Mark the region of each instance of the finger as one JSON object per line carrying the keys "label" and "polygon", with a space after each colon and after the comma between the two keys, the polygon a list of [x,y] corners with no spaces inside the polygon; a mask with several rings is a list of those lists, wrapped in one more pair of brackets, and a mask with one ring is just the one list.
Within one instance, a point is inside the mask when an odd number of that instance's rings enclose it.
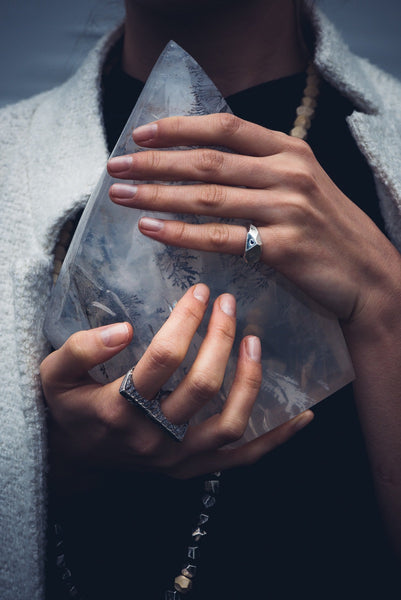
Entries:
{"label": "finger", "polygon": [[191,439],[193,446],[192,451],[197,452],[211,450],[239,440],[245,432],[251,412],[259,391],[262,379],[261,356],[261,346],[259,338],[255,336],[248,336],[241,341],[235,376],[230,392],[221,413],[206,421],[201,425],[194,428]]}
{"label": "finger", "polygon": [[309,424],[314,418],[312,411],[308,410],[295,418],[265,434],[240,447],[227,451],[222,451],[219,462],[221,470],[238,466],[242,466],[254,464],[256,462],[266,454],[270,452],[290,439],[298,432]]}
{"label": "finger", "polygon": [[144,210],[172,213],[181,213],[231,218],[250,219],[268,221],[270,216],[274,216],[276,211],[273,203],[277,194],[268,190],[255,190],[211,184],[177,186],[169,185],[145,184],[137,186],[129,184],[116,183],[110,187],[109,194],[112,201],[118,204]]}
{"label": "finger", "polygon": [[235,319],[236,311],[235,298],[230,294],[223,294],[215,301],[206,336],[202,343],[197,356],[189,372],[176,389],[162,404],[163,413],[174,423],[183,423],[187,421],[208,401],[219,391],[223,381],[227,363],[234,341],[236,325]]}
{"label": "finger", "polygon": [[[309,410],[267,433],[237,448],[232,449],[224,448],[214,451],[205,452],[191,458],[190,463],[184,461],[174,468],[174,476],[179,477],[195,476],[209,472],[219,471],[241,466],[252,465],[264,456],[293,437],[297,433],[309,424],[314,418],[313,412]],[[190,432],[194,435],[196,427],[195,426]]]}
{"label": "finger", "polygon": [[268,156],[279,152],[295,142],[292,138],[280,132],[273,131],[241,119],[229,113],[220,113],[211,115],[188,117],[170,117],[144,125],[134,130],[133,135],[134,140],[138,145],[162,148],[178,146],[192,146],[196,145],[211,146],[224,146],[239,153],[251,156]]}
{"label": "finger", "polygon": [[110,175],[117,178],[135,180],[191,181],[200,181],[253,188],[263,188],[269,185],[271,178],[270,173],[266,167],[265,158],[243,156],[206,148],[192,150],[156,151],[139,152],[134,154],[114,157],[109,160],[107,168]]}
{"label": "finger", "polygon": [[169,245],[200,250],[238,255],[243,255],[247,231],[246,226],[230,225],[224,223],[190,224],[179,221],[158,219],[147,217],[142,217],[138,224],[139,230],[145,235],[152,238]]}
{"label": "finger", "polygon": [[179,300],[168,319],[156,335],[135,368],[133,374],[133,379],[138,392],[147,399],[152,399],[183,361],[193,337],[205,313],[209,297],[209,288],[203,284],[198,284],[188,290],[184,296]]}
{"label": "finger", "polygon": [[75,387],[87,379],[89,370],[111,358],[127,346],[132,339],[133,331],[131,325],[125,322],[105,326],[85,331],[80,331],[70,336],[63,346],[49,355],[43,362],[40,369],[42,381],[48,386],[58,387],[64,390]]}

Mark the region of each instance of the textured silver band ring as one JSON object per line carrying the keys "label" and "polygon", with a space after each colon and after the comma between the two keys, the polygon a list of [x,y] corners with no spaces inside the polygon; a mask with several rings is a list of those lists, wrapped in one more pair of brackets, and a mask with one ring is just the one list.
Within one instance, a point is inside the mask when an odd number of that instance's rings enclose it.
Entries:
{"label": "textured silver band ring", "polygon": [[245,246],[243,257],[246,262],[251,265],[255,264],[260,260],[262,249],[262,242],[260,234],[256,226],[250,224],[248,228],[246,237]]}
{"label": "textured silver band ring", "polygon": [[171,423],[163,413],[160,404],[161,398],[169,394],[170,392],[160,390],[156,397],[152,400],[148,400],[141,396],[136,389],[132,378],[133,368],[131,368],[124,377],[119,391],[121,395],[133,404],[141,408],[150,419],[152,420],[175,440],[182,442],[188,427],[188,423],[177,425]]}

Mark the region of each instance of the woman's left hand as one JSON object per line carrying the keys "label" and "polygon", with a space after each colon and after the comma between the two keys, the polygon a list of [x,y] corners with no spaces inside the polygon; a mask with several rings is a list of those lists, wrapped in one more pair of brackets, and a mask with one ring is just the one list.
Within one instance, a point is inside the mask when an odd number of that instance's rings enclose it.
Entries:
{"label": "woman's left hand", "polygon": [[[116,203],[145,210],[204,215],[214,218],[241,219],[258,226],[263,244],[261,260],[279,271],[314,299],[344,321],[351,322],[363,312],[367,319],[372,318],[384,295],[394,293],[394,264],[401,265],[399,253],[368,217],[340,191],[318,163],[308,144],[296,138],[255,125],[227,113],[196,117],[170,117],[134,130],[133,137],[138,145],[155,149],[179,146],[218,146],[228,148],[232,153],[205,148],[177,151],[151,150],[111,159],[108,164],[109,175],[127,180],[192,181],[201,183],[185,185],[144,184],[140,185],[115,184],[110,187],[110,197]],[[166,244],[196,249],[241,255],[244,251],[246,228],[240,225],[216,223],[198,225],[169,220],[146,218],[140,219],[139,226],[141,233]]]}

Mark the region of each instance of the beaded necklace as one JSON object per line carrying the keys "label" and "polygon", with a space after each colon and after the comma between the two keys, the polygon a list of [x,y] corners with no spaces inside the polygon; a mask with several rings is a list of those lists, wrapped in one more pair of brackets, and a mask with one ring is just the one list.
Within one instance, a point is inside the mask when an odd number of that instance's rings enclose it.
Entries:
{"label": "beaded necklace", "polygon": [[[207,535],[206,525],[210,517],[209,512],[215,506],[220,486],[221,472],[215,472],[205,476],[203,483],[203,494],[201,498],[201,510],[191,534],[190,542],[186,549],[186,555],[182,570],[175,578],[171,588],[165,591],[163,600],[179,600],[191,591],[197,571],[202,539]],[[306,82],[301,103],[296,110],[296,117],[289,135],[300,139],[306,140],[316,108],[319,91],[319,78],[314,65],[310,63],[306,71]],[[56,565],[59,576],[69,597],[75,600],[85,600],[74,583],[71,572],[66,563],[62,530],[59,524],[54,524],[54,531],[56,542]],[[55,257],[53,273],[53,282],[56,282],[65,256],[79,219],[80,214],[66,222],[61,231],[55,250]]]}

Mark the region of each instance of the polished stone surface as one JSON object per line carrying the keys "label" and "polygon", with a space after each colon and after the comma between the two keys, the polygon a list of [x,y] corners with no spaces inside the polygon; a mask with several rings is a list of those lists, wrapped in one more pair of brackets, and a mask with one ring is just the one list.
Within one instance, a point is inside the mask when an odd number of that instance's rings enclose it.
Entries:
{"label": "polished stone surface", "polygon": [[[105,171],[89,201],[67,254],[51,299],[45,329],[51,343],[57,348],[75,331],[126,320],[134,326],[134,339],[130,346],[116,357],[95,369],[92,375],[104,383],[123,375],[141,356],[157,331],[168,317],[175,304],[189,286],[202,281],[210,286],[212,300],[225,291],[233,293],[237,300],[237,336],[220,393],[202,409],[193,422],[198,422],[221,410],[233,380],[240,339],[247,334],[260,335],[262,344],[263,384],[243,440],[249,440],[275,427],[334,392],[352,379],[353,371],[338,321],[325,313],[279,274],[262,264],[247,265],[242,258],[170,247],[142,236],[137,227],[139,218],[149,213],[115,205],[109,200],[108,191],[113,181]],[[139,151],[131,136],[133,128],[159,118],[174,115],[198,115],[229,111],[227,104],[197,63],[174,42],[170,42],[156,64],[113,152],[113,156]],[[186,359],[166,387],[172,390],[188,371],[206,333],[207,318],[194,336]],[[203,217],[182,216],[185,220],[198,223],[208,221]],[[155,216],[173,217],[162,213],[150,213]]]}

